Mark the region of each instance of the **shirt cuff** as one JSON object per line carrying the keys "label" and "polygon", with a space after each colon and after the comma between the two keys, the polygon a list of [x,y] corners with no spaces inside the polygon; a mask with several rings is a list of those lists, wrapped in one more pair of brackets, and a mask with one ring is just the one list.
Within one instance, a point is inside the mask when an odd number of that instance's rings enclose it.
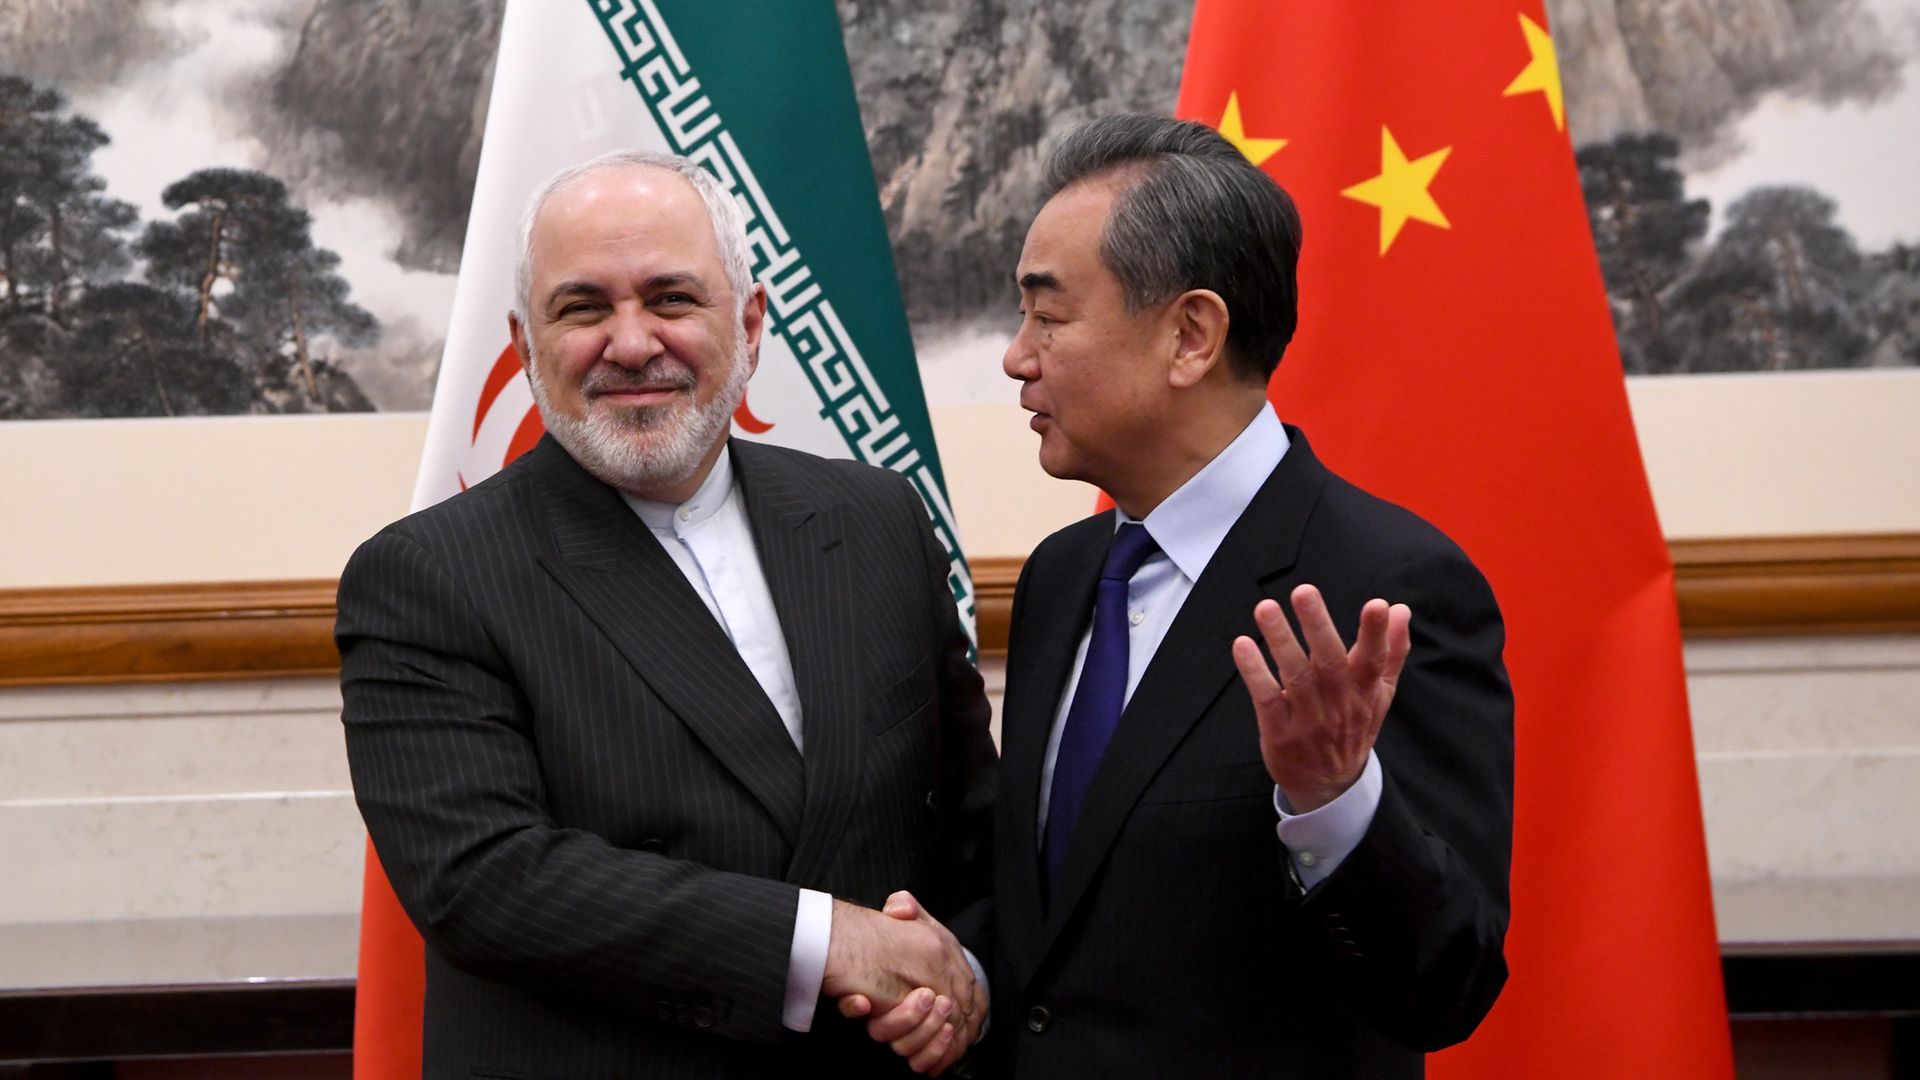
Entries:
{"label": "shirt cuff", "polygon": [[782,1020],[784,1028],[803,1033],[810,1031],[821,992],[831,936],[832,899],[829,893],[801,888],[796,914]]}
{"label": "shirt cuff", "polygon": [[1363,839],[1378,806],[1383,783],[1381,768],[1376,755],[1371,751],[1360,778],[1337,798],[1316,809],[1298,815],[1289,811],[1284,797],[1276,784],[1273,803],[1280,819],[1276,827],[1279,839],[1288,850],[1295,875],[1303,890],[1310,889],[1330,875]]}
{"label": "shirt cuff", "polygon": [[[964,956],[972,970],[983,995],[991,1003],[991,989],[985,970],[971,950],[961,946]],[[991,1024],[991,1007],[983,1020],[981,1028],[975,1039],[976,1044],[987,1035]]]}

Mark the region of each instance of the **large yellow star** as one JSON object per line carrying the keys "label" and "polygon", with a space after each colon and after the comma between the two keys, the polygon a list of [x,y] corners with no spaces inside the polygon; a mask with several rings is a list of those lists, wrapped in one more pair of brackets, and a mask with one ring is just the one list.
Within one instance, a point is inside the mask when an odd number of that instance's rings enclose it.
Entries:
{"label": "large yellow star", "polygon": [[1414,219],[1443,228],[1450,228],[1450,224],[1427,189],[1452,149],[1445,147],[1410,162],[1388,129],[1382,126],[1381,174],[1341,192],[1344,196],[1378,207],[1380,211],[1380,255],[1385,255],[1407,220]]}
{"label": "large yellow star", "polygon": [[1564,101],[1555,48],[1549,33],[1523,13],[1518,16],[1531,56],[1530,62],[1503,92],[1503,97],[1538,91],[1544,93],[1557,129],[1564,130]]}
{"label": "large yellow star", "polygon": [[1233,144],[1254,166],[1259,166],[1287,143],[1286,139],[1265,139],[1248,137],[1244,130],[1236,93],[1230,93],[1225,112],[1217,128],[1219,134]]}

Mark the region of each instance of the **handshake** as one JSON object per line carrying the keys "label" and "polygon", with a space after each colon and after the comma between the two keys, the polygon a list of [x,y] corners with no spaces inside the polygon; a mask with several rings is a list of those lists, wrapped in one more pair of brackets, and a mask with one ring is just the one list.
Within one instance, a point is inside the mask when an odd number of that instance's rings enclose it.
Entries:
{"label": "handshake", "polygon": [[911,894],[902,890],[889,896],[881,912],[834,899],[831,935],[823,983],[823,994],[836,999],[840,1013],[851,1019],[866,1017],[869,1036],[888,1045],[917,1073],[940,1074],[961,1058],[977,1038],[987,1016],[987,995],[964,951],[951,932],[925,912]]}

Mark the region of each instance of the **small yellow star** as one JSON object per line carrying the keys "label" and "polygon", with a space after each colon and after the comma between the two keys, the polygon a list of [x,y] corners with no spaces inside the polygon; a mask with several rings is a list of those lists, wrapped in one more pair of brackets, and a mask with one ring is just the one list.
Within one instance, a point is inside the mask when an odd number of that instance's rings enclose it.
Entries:
{"label": "small yellow star", "polygon": [[1519,18],[1531,57],[1530,62],[1503,92],[1503,96],[1511,96],[1536,91],[1544,93],[1557,129],[1564,130],[1564,100],[1554,44],[1548,32],[1522,13]]}
{"label": "small yellow star", "polygon": [[1287,143],[1286,139],[1268,139],[1250,138],[1245,134],[1236,93],[1230,93],[1225,112],[1217,127],[1219,134],[1233,144],[1254,166],[1259,166]]}
{"label": "small yellow star", "polygon": [[1385,255],[1407,220],[1414,219],[1443,228],[1450,228],[1450,224],[1427,189],[1452,149],[1446,147],[1410,162],[1388,129],[1382,126],[1382,169],[1378,176],[1342,191],[1341,195],[1378,207],[1380,211],[1380,255]]}

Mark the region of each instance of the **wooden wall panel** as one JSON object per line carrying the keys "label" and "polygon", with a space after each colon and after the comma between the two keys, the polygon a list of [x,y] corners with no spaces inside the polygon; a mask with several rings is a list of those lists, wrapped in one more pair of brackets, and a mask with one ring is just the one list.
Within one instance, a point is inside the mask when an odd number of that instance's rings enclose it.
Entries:
{"label": "wooden wall panel", "polygon": [[58,588],[0,591],[0,686],[173,681],[335,674],[339,667],[332,641],[335,581],[311,581]]}
{"label": "wooden wall panel", "polygon": [[[331,675],[339,665],[331,640],[335,582],[319,580],[273,582],[0,590],[0,686],[135,682]],[[1736,636],[1920,631],[1920,534],[1674,542],[1672,546],[1681,623],[1689,635]],[[1019,558],[977,559],[974,574],[983,652],[1003,654]]]}
{"label": "wooden wall panel", "polygon": [[1671,544],[1676,570],[1676,590],[1683,630],[1696,636],[1737,636],[1874,632],[1920,632],[1920,534],[1713,541],[1682,541]]}

